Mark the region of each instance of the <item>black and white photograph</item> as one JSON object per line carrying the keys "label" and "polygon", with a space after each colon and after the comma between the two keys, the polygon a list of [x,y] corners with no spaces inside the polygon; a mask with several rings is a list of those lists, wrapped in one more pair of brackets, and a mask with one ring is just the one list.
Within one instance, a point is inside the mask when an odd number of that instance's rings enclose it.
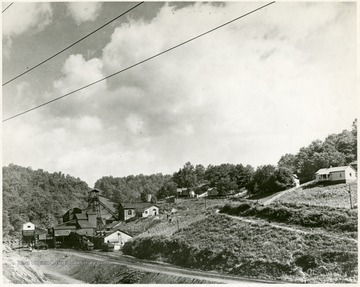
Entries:
{"label": "black and white photograph", "polygon": [[358,89],[357,1],[234,1],[216,2],[160,1],[60,2],[2,1],[2,284],[209,284],[344,284],[355,286],[358,282],[357,116],[359,112]]}

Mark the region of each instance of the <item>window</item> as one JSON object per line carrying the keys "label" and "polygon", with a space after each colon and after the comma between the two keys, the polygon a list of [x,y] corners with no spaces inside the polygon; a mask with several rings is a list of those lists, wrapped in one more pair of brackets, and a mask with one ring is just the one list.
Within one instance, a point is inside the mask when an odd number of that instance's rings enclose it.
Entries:
{"label": "window", "polygon": [[148,214],[148,211],[146,209],[144,213],[147,214]]}
{"label": "window", "polygon": [[132,210],[128,210],[128,215],[132,215]]}
{"label": "window", "polygon": [[342,174],[340,174],[340,177],[342,177]]}
{"label": "window", "polygon": [[350,178],[352,176],[351,172],[350,174]]}
{"label": "window", "polygon": [[28,224],[27,228],[31,228],[30,224],[29,226]]}

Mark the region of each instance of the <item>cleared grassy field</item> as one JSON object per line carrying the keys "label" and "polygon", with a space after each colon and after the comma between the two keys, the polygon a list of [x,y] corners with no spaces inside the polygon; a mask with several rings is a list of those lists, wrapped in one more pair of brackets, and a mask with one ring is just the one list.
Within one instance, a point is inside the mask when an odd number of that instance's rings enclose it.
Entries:
{"label": "cleared grassy field", "polygon": [[353,206],[358,207],[357,196],[357,183],[353,183],[351,184],[340,184],[328,186],[320,186],[309,188],[299,188],[294,191],[290,193],[285,194],[274,202],[283,203],[290,203],[305,204],[317,206],[325,206],[345,208],[350,208],[349,187],[350,186],[351,195],[353,204]]}

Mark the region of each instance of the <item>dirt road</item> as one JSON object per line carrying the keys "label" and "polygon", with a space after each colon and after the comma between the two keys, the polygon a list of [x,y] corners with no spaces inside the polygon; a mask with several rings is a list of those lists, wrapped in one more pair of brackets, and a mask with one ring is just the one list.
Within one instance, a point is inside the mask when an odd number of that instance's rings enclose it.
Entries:
{"label": "dirt road", "polygon": [[[149,261],[141,260],[128,256],[124,256],[116,252],[105,253],[98,251],[87,252],[68,250],[60,250],[52,251],[54,250],[48,252],[50,252],[59,254],[59,258],[70,256],[76,256],[77,258],[90,259],[93,261],[97,261],[109,263],[126,266],[128,268],[148,272],[178,277],[182,277],[206,281],[210,283],[238,284],[240,283],[244,284],[273,283],[265,280],[256,280],[234,276],[224,275],[212,272],[200,271],[190,269],[182,268],[169,264]],[[282,282],[275,282],[280,283]]]}

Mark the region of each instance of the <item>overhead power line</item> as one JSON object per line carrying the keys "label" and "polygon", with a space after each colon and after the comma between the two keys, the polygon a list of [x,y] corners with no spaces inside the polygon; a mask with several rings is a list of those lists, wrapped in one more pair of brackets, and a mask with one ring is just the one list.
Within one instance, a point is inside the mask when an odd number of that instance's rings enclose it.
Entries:
{"label": "overhead power line", "polygon": [[10,2],[12,3],[6,7],[2,12],[3,13],[11,6],[15,3],[14,2]]}
{"label": "overhead power line", "polygon": [[4,83],[4,84],[1,85],[4,86],[8,84],[18,78],[26,74],[45,63],[67,50],[98,31],[116,20],[126,14],[140,5],[144,3],[144,1],[143,1],[134,6],[123,13],[114,18],[96,29],[78,40],[65,48],[64,48],[58,52],[46,59],[34,66]]}
{"label": "overhead power line", "polygon": [[128,70],[141,64],[151,60],[159,56],[177,48],[197,39],[208,34],[225,26],[247,16],[268,6],[275,3],[275,1],[273,1],[238,17],[201,34],[183,42],[152,56],[134,64],[114,73],[84,86],[75,90],[46,102],[34,107],[14,115],[10,117],[3,120],[2,122],[5,122],[20,116],[44,106],[64,98],[70,95],[87,88],[112,77]]}

